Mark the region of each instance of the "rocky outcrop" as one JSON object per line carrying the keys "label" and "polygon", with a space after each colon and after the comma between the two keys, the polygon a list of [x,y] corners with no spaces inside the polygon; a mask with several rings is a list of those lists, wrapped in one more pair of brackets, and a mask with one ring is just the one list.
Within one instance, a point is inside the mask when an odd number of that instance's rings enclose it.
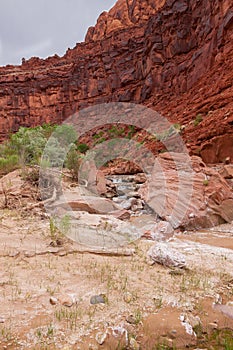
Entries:
{"label": "rocky outcrop", "polygon": [[131,27],[145,23],[151,16],[156,14],[160,8],[164,6],[166,0],[143,0],[139,1],[131,0],[118,0],[113,8],[108,12],[103,12],[99,17],[97,23],[94,27],[90,27],[86,35],[85,41],[87,42],[99,40],[105,38],[114,32],[123,29]]}
{"label": "rocky outcrop", "polygon": [[[232,128],[233,122],[232,81],[233,73],[232,42],[233,36],[232,32],[233,22],[232,0],[174,1],[130,0],[132,1],[119,0],[111,11],[100,16],[96,26],[88,31],[85,43],[77,44],[74,49],[68,49],[63,57],[54,56],[44,60],[33,58],[23,62],[21,66],[8,66],[0,68],[0,140],[5,139],[10,132],[14,132],[21,126],[34,126],[45,122],[60,123],[73,113],[87,106],[112,101],[134,102],[144,104],[160,112],[173,123],[178,122],[184,126],[183,137],[192,153],[200,154],[206,162],[224,161],[228,156],[232,160],[233,139]],[[195,120],[198,113],[202,115],[201,120]]]}
{"label": "rocky outcrop", "polygon": [[225,222],[233,222],[233,196],[232,189],[223,177],[215,170],[206,166],[199,157],[195,156],[191,157],[189,164],[185,156],[178,153],[165,153],[158,157],[152,172],[151,178],[140,191],[141,196],[150,207],[164,220],[169,222],[174,228],[195,229],[205,228],[215,226]]}

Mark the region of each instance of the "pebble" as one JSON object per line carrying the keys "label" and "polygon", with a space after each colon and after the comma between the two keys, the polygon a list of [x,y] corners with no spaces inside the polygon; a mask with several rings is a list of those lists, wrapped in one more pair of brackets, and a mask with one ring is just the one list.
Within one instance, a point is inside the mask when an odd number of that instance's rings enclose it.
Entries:
{"label": "pebble", "polygon": [[128,333],[126,329],[124,327],[120,326],[115,326],[117,327],[113,327],[112,330],[112,335],[117,338],[117,337],[121,337],[121,336],[125,335],[126,339],[128,339]]}
{"label": "pebble", "polygon": [[5,319],[2,317],[0,317],[0,323],[5,323]]}
{"label": "pebble", "polygon": [[197,326],[201,325],[201,321],[199,317],[200,316],[194,316],[191,314],[190,314],[186,316],[186,319],[188,322],[192,327],[193,328],[197,327]]}
{"label": "pebble", "polygon": [[51,305],[56,305],[58,303],[58,299],[54,297],[50,297],[50,301],[49,299]]}
{"label": "pebble", "polygon": [[117,203],[121,203],[122,201],[123,200],[117,197],[114,197],[112,198],[113,202]]}
{"label": "pebble", "polygon": [[221,295],[217,294],[216,293],[215,300],[215,304],[222,304],[222,299]]}
{"label": "pebble", "polygon": [[59,302],[63,305],[67,307],[71,307],[72,306],[74,302],[74,298],[72,296],[68,295],[64,295],[66,294],[62,295],[59,298]]}
{"label": "pebble", "polygon": [[140,350],[140,346],[136,340],[134,338],[130,338],[130,344],[129,342],[130,350]]}
{"label": "pebble", "polygon": [[103,303],[104,305],[107,301],[107,298],[105,294],[101,294],[99,295],[95,295],[90,298],[90,303],[93,305]]}
{"label": "pebble", "polygon": [[173,340],[176,339],[176,335],[171,332],[168,334],[170,338],[171,339]]}
{"label": "pebble", "polygon": [[218,328],[218,324],[213,322],[212,322],[208,324],[208,328],[211,330],[219,329]]}
{"label": "pebble", "polygon": [[125,292],[123,298],[126,303],[130,303],[133,299],[133,297],[131,293],[127,292]]}
{"label": "pebble", "polygon": [[102,345],[105,341],[107,337],[107,332],[104,333],[98,332],[95,337],[96,340],[99,345]]}
{"label": "pebble", "polygon": [[137,322],[134,316],[133,315],[129,315],[126,319],[127,323],[132,324],[136,324]]}

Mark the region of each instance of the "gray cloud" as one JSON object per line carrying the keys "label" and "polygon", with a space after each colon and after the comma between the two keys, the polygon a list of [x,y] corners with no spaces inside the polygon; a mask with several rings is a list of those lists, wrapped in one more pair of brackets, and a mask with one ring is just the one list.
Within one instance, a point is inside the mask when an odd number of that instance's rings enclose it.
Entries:
{"label": "gray cloud", "polygon": [[100,13],[111,8],[114,4],[116,0],[105,0],[103,1],[89,0],[1,0],[0,15],[0,65],[13,64],[20,64],[22,57],[29,58],[33,56],[44,57],[50,56],[54,54],[63,55],[68,47],[73,48],[77,42],[83,41],[86,32],[89,26],[94,25]]}

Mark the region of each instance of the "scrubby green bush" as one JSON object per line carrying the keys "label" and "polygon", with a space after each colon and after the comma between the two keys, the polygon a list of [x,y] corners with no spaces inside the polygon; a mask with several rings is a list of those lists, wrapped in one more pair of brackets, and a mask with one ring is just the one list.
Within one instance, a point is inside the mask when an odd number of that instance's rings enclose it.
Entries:
{"label": "scrubby green bush", "polygon": [[74,144],[70,149],[67,155],[65,162],[65,167],[71,171],[72,177],[76,180],[78,179],[78,175],[81,162],[82,158],[82,156],[78,151],[76,146]]}
{"label": "scrubby green bush", "polygon": [[77,150],[82,153],[86,153],[89,149],[89,146],[87,144],[83,143],[78,143],[77,146]]}
{"label": "scrubby green bush", "polygon": [[51,135],[57,139],[61,146],[66,147],[76,142],[77,138],[77,134],[73,126],[65,124],[57,126],[53,134]]}
{"label": "scrubby green bush", "polygon": [[203,119],[202,114],[197,114],[197,115],[194,121],[193,122],[194,126],[198,126]]}
{"label": "scrubby green bush", "polygon": [[30,128],[20,127],[19,131],[10,137],[9,146],[19,158],[23,164],[28,164],[33,165],[38,164],[42,154],[47,141],[46,137],[44,136],[42,131],[42,127]]}
{"label": "scrubby green bush", "polygon": [[[21,127],[15,134],[11,135],[9,139],[0,145],[0,173],[5,174],[17,168],[27,165],[34,165],[47,164],[47,166],[62,167],[68,151],[68,160],[64,163],[68,164],[71,171],[74,166],[74,172],[77,173],[77,165],[75,159],[79,160],[80,156],[78,152],[75,144],[77,136],[76,132],[72,126],[66,124],[58,126],[57,125],[43,124],[44,125],[31,128]],[[87,150],[87,145],[83,144],[81,147],[82,151]]]}
{"label": "scrubby green bush", "polygon": [[18,168],[18,166],[19,160],[17,155],[11,155],[6,158],[4,158],[0,157],[0,174],[3,174],[8,173]]}
{"label": "scrubby green bush", "polygon": [[51,136],[48,141],[45,149],[43,152],[43,156],[41,160],[44,165],[45,161],[49,167],[62,167],[63,165],[64,160],[66,156],[66,148],[61,146],[61,145],[58,140],[58,139],[53,136]]}

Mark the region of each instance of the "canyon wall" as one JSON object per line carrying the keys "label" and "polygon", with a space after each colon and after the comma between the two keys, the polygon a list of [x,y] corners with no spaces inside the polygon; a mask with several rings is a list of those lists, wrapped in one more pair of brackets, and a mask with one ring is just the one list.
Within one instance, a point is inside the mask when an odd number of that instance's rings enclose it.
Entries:
{"label": "canyon wall", "polygon": [[[78,44],[72,49],[68,49],[64,57],[54,56],[44,60],[36,58],[21,61],[23,65],[0,67],[0,140],[5,139],[10,133],[18,130],[19,126],[35,126],[45,122],[60,123],[73,113],[87,106],[107,102],[118,101],[131,102],[143,104],[160,112],[172,122],[184,125],[183,137],[191,153],[200,154],[206,162],[217,162],[229,157],[233,160],[233,92],[232,88],[233,76],[233,0],[177,0],[158,1],[146,0],[119,0],[109,13],[103,12],[96,25],[88,30],[85,42]],[[195,123],[196,114],[202,114],[201,123]]]}

